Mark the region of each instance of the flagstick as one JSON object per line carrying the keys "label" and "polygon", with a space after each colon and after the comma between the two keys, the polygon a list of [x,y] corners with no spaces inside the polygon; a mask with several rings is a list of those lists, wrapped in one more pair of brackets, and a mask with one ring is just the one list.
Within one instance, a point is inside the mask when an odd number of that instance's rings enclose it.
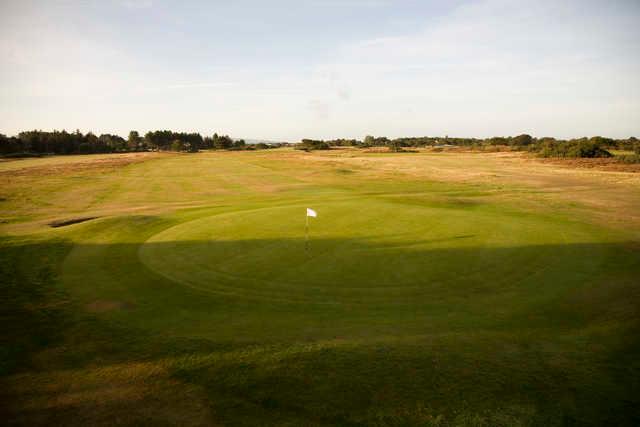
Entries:
{"label": "flagstick", "polygon": [[305,230],[305,251],[308,255],[309,237],[308,233],[309,219],[308,221],[309,216],[307,213],[306,217]]}

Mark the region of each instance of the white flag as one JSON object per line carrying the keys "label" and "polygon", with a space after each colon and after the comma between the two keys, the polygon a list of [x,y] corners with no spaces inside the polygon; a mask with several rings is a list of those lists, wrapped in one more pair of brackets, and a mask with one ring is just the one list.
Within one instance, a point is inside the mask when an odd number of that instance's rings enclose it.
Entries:
{"label": "white flag", "polygon": [[317,213],[313,209],[307,208],[306,211],[306,216],[309,217],[317,217]]}

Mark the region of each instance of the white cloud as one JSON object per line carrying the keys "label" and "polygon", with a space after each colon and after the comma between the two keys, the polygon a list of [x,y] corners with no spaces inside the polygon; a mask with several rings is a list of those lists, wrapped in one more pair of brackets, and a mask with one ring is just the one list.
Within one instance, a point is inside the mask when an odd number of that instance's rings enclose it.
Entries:
{"label": "white cloud", "polygon": [[308,106],[309,110],[313,113],[315,117],[320,119],[325,120],[329,118],[329,105],[324,101],[318,99],[314,99],[308,102]]}
{"label": "white cloud", "polygon": [[123,3],[122,4],[125,8],[134,10],[139,9],[147,9],[152,7],[153,5],[153,0],[125,0],[121,2]]}
{"label": "white cloud", "polygon": [[172,84],[165,87],[168,89],[183,89],[204,88],[217,88],[230,87],[235,85],[231,82],[201,82],[199,83],[190,83]]}
{"label": "white cloud", "polygon": [[[596,7],[598,13],[580,14],[583,3],[542,1],[533,3],[488,0],[465,5],[416,33],[390,37],[384,36],[345,45],[334,53],[332,60],[318,66],[318,74],[341,76],[336,83],[350,88],[351,100],[366,124],[404,134],[415,132],[477,135],[483,133],[507,134],[528,130],[541,134],[573,135],[565,129],[580,129],[581,134],[599,133],[612,134],[621,126],[607,123],[609,110],[617,111],[632,104],[636,112],[640,103],[639,92],[640,58],[627,55],[639,33],[631,17],[621,18],[605,6]],[[384,116],[388,120],[378,126]],[[630,124],[624,132],[633,130]],[[421,124],[419,116],[426,117]]]}

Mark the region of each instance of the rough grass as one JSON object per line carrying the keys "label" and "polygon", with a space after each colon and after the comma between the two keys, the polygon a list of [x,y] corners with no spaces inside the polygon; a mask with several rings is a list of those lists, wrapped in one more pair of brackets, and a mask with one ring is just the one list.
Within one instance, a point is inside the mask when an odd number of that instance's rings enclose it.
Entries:
{"label": "rough grass", "polygon": [[[21,172],[3,184],[0,265],[2,279],[0,393],[0,416],[7,425],[248,425],[459,426],[636,425],[640,420],[638,384],[640,377],[640,240],[637,215],[640,187],[631,174],[575,171],[510,154],[420,153],[405,156],[361,153],[353,150],[319,153],[277,151],[154,156],[118,166],[68,168],[66,174],[42,174],[43,160],[60,167],[57,158],[22,160]],[[315,207],[320,217],[311,220],[310,251],[304,247],[304,207]],[[55,218],[101,217],[56,229],[46,225]],[[87,155],[64,158],[64,163],[87,162]],[[0,168],[16,169],[7,161]]]}

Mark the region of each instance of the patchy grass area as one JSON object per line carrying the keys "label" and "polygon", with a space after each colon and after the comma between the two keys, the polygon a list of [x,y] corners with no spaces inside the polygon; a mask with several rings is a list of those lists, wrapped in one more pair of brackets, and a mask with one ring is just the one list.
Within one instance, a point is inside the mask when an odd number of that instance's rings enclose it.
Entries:
{"label": "patchy grass area", "polygon": [[[0,233],[1,320],[0,415],[7,425],[240,425],[465,426],[632,425],[640,423],[640,217],[640,181],[637,174],[576,169],[533,160],[518,153],[366,153],[350,149],[308,153],[290,150],[163,155],[149,154],[116,164],[118,156],[77,156],[0,162]],[[310,249],[304,250],[304,208],[313,207],[320,216],[310,219]],[[92,218],[51,229],[50,222]]]}
{"label": "patchy grass area", "polygon": [[583,168],[596,169],[608,171],[631,172],[640,173],[640,157],[634,154],[618,154],[610,158],[590,158],[568,159],[544,159],[545,162],[552,163],[572,168]]}

